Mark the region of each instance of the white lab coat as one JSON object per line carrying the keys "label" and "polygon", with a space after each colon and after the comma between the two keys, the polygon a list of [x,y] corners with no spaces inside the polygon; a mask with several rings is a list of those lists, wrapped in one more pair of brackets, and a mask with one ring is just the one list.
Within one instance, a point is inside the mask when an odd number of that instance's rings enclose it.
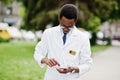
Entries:
{"label": "white lab coat", "polygon": [[[79,67],[80,72],[78,73],[73,73],[61,74],[57,71],[55,67],[49,67],[47,68],[44,80],[80,80],[80,76],[88,71],[91,67],[92,62],[91,55],[90,45],[88,36],[86,35],[75,27],[74,28],[71,32],[68,33],[66,42],[67,43],[63,44],[63,39],[62,41],[63,34],[61,30],[60,26],[55,26],[57,27],[50,28],[44,31],[41,41],[38,43],[35,49],[34,57],[35,59],[42,68],[44,65],[45,64],[41,64],[41,59],[45,57],[48,53],[48,58],[54,58],[59,62],[62,67],[72,66],[75,67]],[[76,54],[70,54],[70,51],[72,51]]]}

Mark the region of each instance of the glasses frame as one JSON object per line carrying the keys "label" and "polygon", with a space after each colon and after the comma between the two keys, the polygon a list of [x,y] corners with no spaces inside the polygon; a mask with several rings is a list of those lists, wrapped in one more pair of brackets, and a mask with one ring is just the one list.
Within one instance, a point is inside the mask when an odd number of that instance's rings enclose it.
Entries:
{"label": "glasses frame", "polygon": [[74,28],[74,26],[70,26],[60,25],[60,26],[62,29],[67,28],[70,30]]}

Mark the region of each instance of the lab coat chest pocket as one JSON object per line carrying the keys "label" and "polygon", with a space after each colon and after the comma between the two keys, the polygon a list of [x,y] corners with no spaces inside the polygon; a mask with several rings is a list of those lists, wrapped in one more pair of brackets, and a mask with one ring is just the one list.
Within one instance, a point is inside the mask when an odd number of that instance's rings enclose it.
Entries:
{"label": "lab coat chest pocket", "polygon": [[80,46],[76,40],[73,44],[73,41],[71,41],[71,44],[66,48],[68,48],[67,53],[68,59],[74,61],[75,59],[75,62],[77,58],[78,59],[80,51]]}
{"label": "lab coat chest pocket", "polygon": [[68,60],[71,61],[75,61],[75,59],[76,59],[78,55],[78,51],[74,49],[70,49],[69,51],[68,49],[67,56]]}

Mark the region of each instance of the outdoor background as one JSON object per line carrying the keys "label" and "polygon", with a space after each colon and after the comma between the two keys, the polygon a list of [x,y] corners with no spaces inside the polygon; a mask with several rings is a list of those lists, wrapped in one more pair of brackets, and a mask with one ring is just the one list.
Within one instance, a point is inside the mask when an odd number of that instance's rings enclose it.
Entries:
{"label": "outdoor background", "polygon": [[48,28],[58,25],[59,25],[58,17],[59,13],[59,10],[61,6],[67,3],[74,4],[79,8],[79,15],[78,20],[76,24],[77,27],[87,35],[89,36],[91,47],[93,62],[93,68],[90,72],[80,78],[82,78],[82,80],[120,80],[120,71],[118,67],[120,67],[119,59],[120,55],[120,0],[63,0],[65,1],[59,0],[7,0],[0,0],[0,80],[43,80],[44,75],[46,68],[40,68],[33,58],[34,50],[36,45],[41,39],[42,34],[45,29]]}

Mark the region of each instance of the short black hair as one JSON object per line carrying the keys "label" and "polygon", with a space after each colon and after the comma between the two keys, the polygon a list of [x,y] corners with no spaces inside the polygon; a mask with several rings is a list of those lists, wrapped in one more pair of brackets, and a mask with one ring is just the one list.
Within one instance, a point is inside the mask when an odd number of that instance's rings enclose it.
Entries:
{"label": "short black hair", "polygon": [[76,23],[78,16],[78,9],[75,5],[71,4],[65,4],[65,6],[64,4],[62,8],[61,6],[59,17],[60,20],[63,16],[66,17],[68,19],[73,19],[74,18]]}

